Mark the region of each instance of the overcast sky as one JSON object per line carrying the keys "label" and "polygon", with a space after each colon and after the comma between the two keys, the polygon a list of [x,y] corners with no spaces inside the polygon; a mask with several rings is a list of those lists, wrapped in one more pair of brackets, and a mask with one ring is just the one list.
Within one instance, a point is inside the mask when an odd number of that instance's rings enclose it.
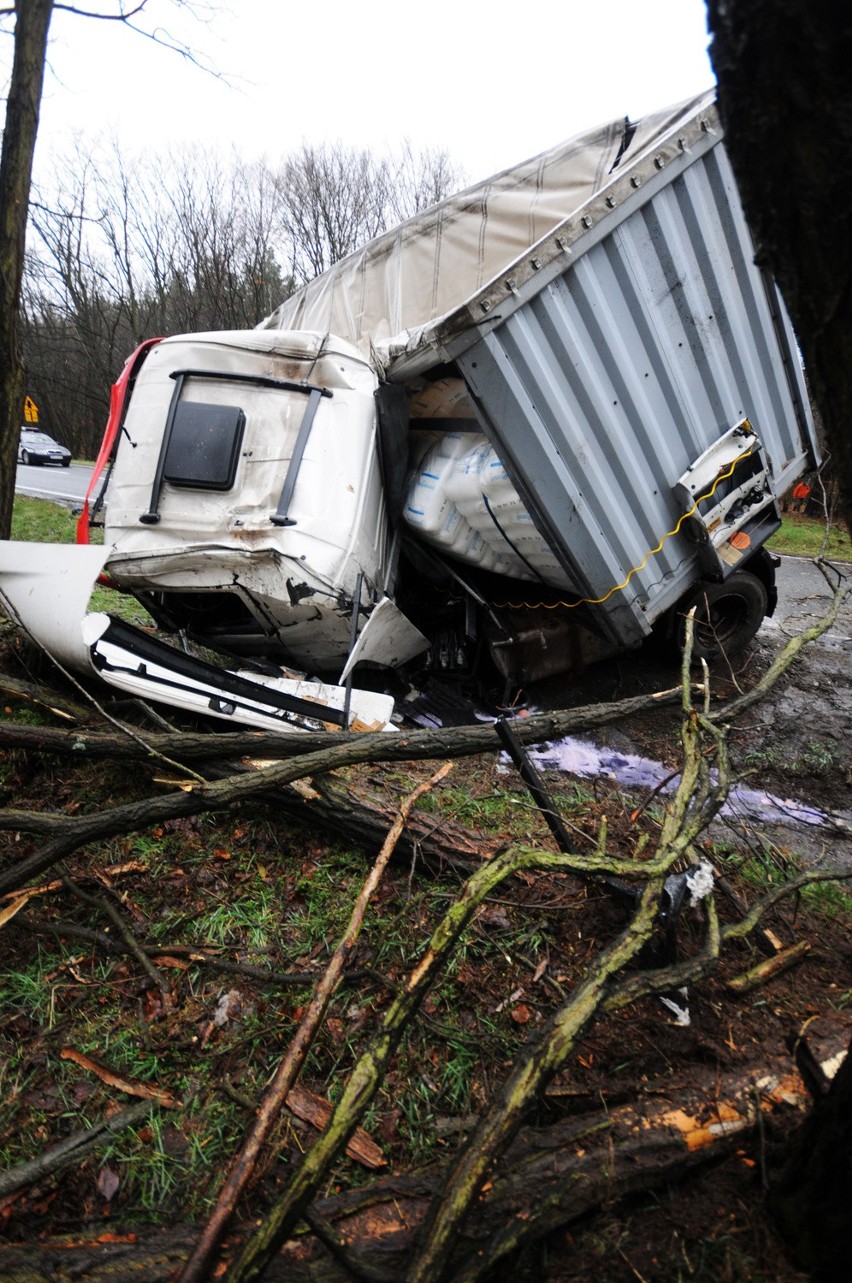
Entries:
{"label": "overcast sky", "polygon": [[[78,133],[88,140],[115,133],[130,151],[145,146],[162,153],[179,143],[196,142],[275,162],[302,144],[335,140],[384,152],[407,138],[417,147],[445,148],[472,182],[515,163],[599,122],[627,114],[635,118],[712,86],[704,0],[523,0],[511,5],[500,0],[430,0],[420,5],[398,0],[318,0],[207,0],[212,16],[207,24],[182,17],[170,0],[149,0],[147,27],[158,25],[190,44],[224,79],[218,79],[121,26],[56,12],[53,19],[37,161],[44,164],[51,150],[68,151]],[[81,8],[115,11],[116,0],[77,0]],[[0,44],[3,71],[8,68],[12,42],[4,35]]]}

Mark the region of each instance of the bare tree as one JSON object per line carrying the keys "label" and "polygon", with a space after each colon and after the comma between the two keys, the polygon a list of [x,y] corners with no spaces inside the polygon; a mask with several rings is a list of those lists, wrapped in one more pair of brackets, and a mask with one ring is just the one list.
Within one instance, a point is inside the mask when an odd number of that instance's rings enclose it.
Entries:
{"label": "bare tree", "polygon": [[173,171],[175,179],[163,191],[164,214],[171,230],[171,252],[167,267],[170,295],[167,320],[169,332],[252,327],[277,305],[287,291],[274,254],[274,245],[281,240],[281,211],[277,187],[264,164],[246,165],[233,156],[229,165],[201,149],[184,151]]}
{"label": "bare tree", "polygon": [[285,166],[286,183],[263,162],[246,163],[233,154],[228,160],[200,148],[188,148],[175,155],[129,154],[115,142],[106,148],[77,143],[73,155],[58,163],[34,195],[30,213],[32,238],[24,284],[23,341],[31,391],[75,453],[92,454],[106,411],[108,388],[128,351],[150,336],[255,326],[291,292],[294,278],[282,266],[291,262],[305,280],[382,229],[443,196],[458,178],[446,154],[406,149],[398,156],[305,148]]}
{"label": "bare tree", "polygon": [[48,32],[54,0],[16,0],[14,10],[16,19],[14,59],[7,102],[0,168],[0,537],[8,538],[10,532],[15,476],[17,443],[25,386],[25,374],[20,350],[19,309],[24,260],[28,202],[43,83]]}
{"label": "bare tree", "polygon": [[303,145],[302,150],[285,162],[278,179],[283,205],[283,229],[287,244],[290,268],[297,283],[303,284],[394,224],[444,197],[461,184],[461,175],[445,152],[426,150],[418,153],[407,143],[399,156],[378,158],[368,151],[349,148],[338,142],[321,146]]}
{"label": "bare tree", "polygon": [[[14,56],[7,100],[0,168],[0,351],[3,365],[0,374],[0,538],[9,538],[14,494],[16,451],[25,385],[25,374],[20,341],[20,306],[30,188],[46,61],[49,28],[55,12],[63,11],[77,16],[117,22],[196,63],[197,59],[189,47],[165,34],[160,27],[148,29],[139,21],[149,0],[112,0],[115,10],[103,9],[96,11],[50,0],[15,0],[13,5],[0,7],[0,20],[14,17]],[[201,16],[211,11],[210,6],[198,0],[169,0],[173,5]]]}
{"label": "bare tree", "polygon": [[277,184],[264,164],[246,164],[234,157],[228,162],[195,148],[165,160],[156,154],[130,155],[115,142],[110,149],[88,149],[80,143],[37,192],[30,208],[32,240],[24,283],[23,338],[31,391],[75,452],[92,453],[104,415],[109,387],[128,352],[146,337],[180,332],[252,327],[285,297],[289,289],[273,251],[282,236]]}

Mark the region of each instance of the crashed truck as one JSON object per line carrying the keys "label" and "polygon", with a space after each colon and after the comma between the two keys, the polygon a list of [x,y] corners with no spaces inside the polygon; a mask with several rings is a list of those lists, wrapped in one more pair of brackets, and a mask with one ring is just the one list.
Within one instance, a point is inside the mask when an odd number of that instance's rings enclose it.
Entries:
{"label": "crashed truck", "polygon": [[[757,265],[712,93],[634,123],[623,119],[590,132],[461,192],[379,236],[295,293],[255,330],[182,335],[141,345],[116,386],[92,495],[106,493],[104,549],[87,548],[85,571],[56,566],[55,553],[29,556],[28,577],[43,571],[45,645],[123,689],[230,720],[282,726],[386,725],[392,705],[368,670],[395,668],[500,680],[505,689],[563,673],[656,637],[676,641],[689,607],[697,606],[696,648],[707,657],[745,647],[776,603],[773,562],[763,545],[780,524],[778,497],[819,459],[795,335],[774,281]],[[225,668],[108,616],[62,607],[56,575],[80,580],[78,599],[99,571],[146,606],[161,631],[231,658]],[[87,543],[88,499],[78,538]]]}

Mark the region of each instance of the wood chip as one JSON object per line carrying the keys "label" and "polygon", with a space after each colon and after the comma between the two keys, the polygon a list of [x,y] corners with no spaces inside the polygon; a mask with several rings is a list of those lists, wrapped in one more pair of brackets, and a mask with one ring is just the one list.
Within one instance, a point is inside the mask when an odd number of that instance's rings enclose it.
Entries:
{"label": "wood chip", "polygon": [[[316,1095],[297,1083],[289,1092],[286,1102],[287,1106],[295,1116],[312,1125],[319,1131],[324,1130],[333,1112],[333,1107],[330,1102]],[[346,1149],[347,1155],[367,1168],[374,1169],[385,1166],[387,1161],[381,1149],[360,1126],[353,1134]]]}

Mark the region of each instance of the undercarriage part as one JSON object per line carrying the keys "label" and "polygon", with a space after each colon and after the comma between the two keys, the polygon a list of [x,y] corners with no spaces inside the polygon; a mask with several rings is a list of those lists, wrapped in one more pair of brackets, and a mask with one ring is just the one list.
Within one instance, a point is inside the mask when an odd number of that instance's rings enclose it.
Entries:
{"label": "undercarriage part", "polygon": [[493,660],[500,674],[508,681],[523,685],[563,674],[580,671],[613,653],[613,645],[595,634],[574,616],[565,611],[530,608],[497,612],[501,629],[498,634],[490,620],[486,625],[486,635]]}
{"label": "undercarriage part", "polygon": [[472,665],[468,641],[463,628],[448,626],[439,629],[432,635],[430,648],[427,657],[427,665],[430,671],[446,675],[467,673]]}

